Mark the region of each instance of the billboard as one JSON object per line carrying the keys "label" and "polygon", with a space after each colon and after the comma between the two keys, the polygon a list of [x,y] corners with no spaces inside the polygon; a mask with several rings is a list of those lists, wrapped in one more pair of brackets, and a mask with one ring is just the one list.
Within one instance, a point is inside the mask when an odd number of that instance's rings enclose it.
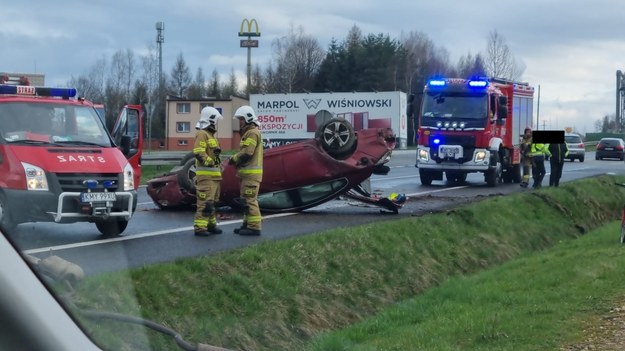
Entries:
{"label": "billboard", "polygon": [[321,125],[328,119],[334,117],[344,118],[350,122],[356,131],[368,128],[392,128],[398,137],[400,148],[406,148],[407,130],[407,118],[406,113],[407,101],[405,93],[397,91],[392,92],[306,93],[278,94],[250,94],[250,105],[255,111],[261,123],[261,130],[266,147],[272,147],[298,140],[313,138],[317,127]]}

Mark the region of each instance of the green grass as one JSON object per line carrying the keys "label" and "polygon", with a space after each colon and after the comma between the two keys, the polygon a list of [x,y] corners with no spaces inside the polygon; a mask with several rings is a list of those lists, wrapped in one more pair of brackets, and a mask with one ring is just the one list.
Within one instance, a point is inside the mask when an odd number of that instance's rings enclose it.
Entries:
{"label": "green grass", "polygon": [[[530,350],[554,349],[578,338],[584,321],[605,309],[613,298],[625,292],[619,284],[617,235],[614,225],[598,231],[593,230],[616,219],[625,191],[613,185],[614,177],[604,176],[567,183],[563,186],[486,199],[476,204],[426,216],[382,221],[360,227],[342,228],[287,240],[266,242],[229,252],[88,278],[79,286],[75,298],[78,305],[89,309],[110,310],[136,315],[140,309],[143,316],[176,329],[187,339],[236,349],[257,350],[413,350],[511,349]],[[136,328],[88,323],[87,328],[112,349],[137,349]],[[170,340],[149,334],[155,350],[174,349]]]}
{"label": "green grass", "polygon": [[144,185],[148,183],[146,182],[156,176],[161,175],[170,171],[175,165],[141,165],[141,178],[140,185]]}

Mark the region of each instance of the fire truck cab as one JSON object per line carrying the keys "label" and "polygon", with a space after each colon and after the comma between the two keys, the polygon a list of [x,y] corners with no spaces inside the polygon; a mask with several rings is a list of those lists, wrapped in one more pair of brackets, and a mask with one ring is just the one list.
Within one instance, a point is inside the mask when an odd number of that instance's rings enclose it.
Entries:
{"label": "fire truck cab", "polygon": [[521,182],[520,147],[520,139],[525,127],[532,127],[533,97],[534,89],[526,83],[515,82],[498,79],[479,78],[475,79],[445,78],[429,80],[423,92],[422,108],[419,115],[418,142],[416,165],[423,185],[430,185],[433,180],[442,180],[444,173],[449,182],[464,182],[468,173],[477,172],[483,173],[485,182],[491,187],[503,182]]}
{"label": "fire truck cab", "polygon": [[76,90],[71,88],[54,88],[30,86],[27,79],[0,76],[0,229],[10,233],[19,223],[34,222],[54,222],[59,223],[92,222],[104,236],[118,236],[125,230],[137,204],[137,190],[141,173],[141,154],[143,138],[141,130],[142,109],[138,105],[125,105],[119,116],[112,132],[108,132],[91,102],[82,98],[76,98]]}

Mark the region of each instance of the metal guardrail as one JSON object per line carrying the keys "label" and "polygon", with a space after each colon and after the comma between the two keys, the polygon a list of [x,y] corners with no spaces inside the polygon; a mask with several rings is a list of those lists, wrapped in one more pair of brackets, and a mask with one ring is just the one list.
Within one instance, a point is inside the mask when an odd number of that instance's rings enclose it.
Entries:
{"label": "metal guardrail", "polygon": [[188,152],[188,151],[183,152],[173,151],[169,152],[163,151],[156,152],[144,151],[142,155],[142,165],[177,165]]}

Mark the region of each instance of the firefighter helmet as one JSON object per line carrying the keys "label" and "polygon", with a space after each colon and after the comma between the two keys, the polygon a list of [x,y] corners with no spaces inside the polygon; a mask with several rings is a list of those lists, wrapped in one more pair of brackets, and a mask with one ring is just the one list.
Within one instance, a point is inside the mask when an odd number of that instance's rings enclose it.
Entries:
{"label": "firefighter helmet", "polygon": [[196,125],[196,129],[204,129],[210,126],[216,126],[217,120],[224,118],[217,109],[211,106],[207,106],[202,109],[199,120]]}
{"label": "firefighter helmet", "polygon": [[241,106],[235,111],[234,116],[235,119],[240,118],[244,118],[245,122],[248,124],[253,123],[257,125],[258,126],[260,126],[260,123],[253,109],[249,106]]}

